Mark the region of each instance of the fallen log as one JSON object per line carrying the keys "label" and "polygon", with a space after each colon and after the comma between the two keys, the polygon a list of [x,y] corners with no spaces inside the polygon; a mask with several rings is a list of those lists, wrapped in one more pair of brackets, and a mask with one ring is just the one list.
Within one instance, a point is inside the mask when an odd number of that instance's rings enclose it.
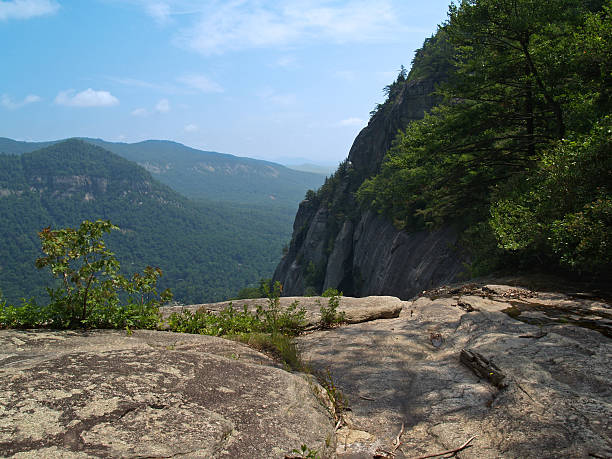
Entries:
{"label": "fallen log", "polygon": [[508,384],[504,381],[506,376],[503,373],[495,364],[484,357],[480,353],[465,349],[462,349],[460,353],[460,361],[474,372],[479,378],[486,379],[495,386],[499,388],[505,387]]}

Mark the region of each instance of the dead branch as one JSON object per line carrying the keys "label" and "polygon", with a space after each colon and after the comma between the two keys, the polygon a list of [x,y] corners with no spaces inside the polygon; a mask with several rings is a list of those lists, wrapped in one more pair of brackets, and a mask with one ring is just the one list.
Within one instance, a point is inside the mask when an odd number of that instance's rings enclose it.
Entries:
{"label": "dead branch", "polygon": [[453,455],[469,447],[472,440],[476,438],[476,436],[473,436],[467,440],[464,444],[457,448],[429,455],[426,455],[413,458],[411,459],[424,459],[431,458],[453,454]]}
{"label": "dead branch", "polygon": [[499,368],[495,364],[478,353],[467,349],[462,349],[460,353],[460,361],[474,372],[479,377],[487,380],[492,384],[500,389],[506,386],[505,380],[505,376]]}
{"label": "dead branch", "polygon": [[392,453],[393,453],[400,447],[402,443],[401,440],[401,436],[403,435],[405,426],[403,422],[400,431],[397,436],[394,442],[394,448],[392,449]]}
{"label": "dead branch", "polygon": [[373,459],[383,459],[394,458],[395,456],[394,452],[387,451],[381,448],[378,448],[373,456]]}

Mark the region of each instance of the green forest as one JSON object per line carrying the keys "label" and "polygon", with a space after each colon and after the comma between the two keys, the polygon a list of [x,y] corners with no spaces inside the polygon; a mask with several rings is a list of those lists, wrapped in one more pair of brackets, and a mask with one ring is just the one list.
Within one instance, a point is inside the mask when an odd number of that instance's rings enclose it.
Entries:
{"label": "green forest", "polygon": [[376,108],[383,111],[403,84],[421,78],[439,78],[436,93],[442,102],[421,120],[412,123],[399,133],[378,174],[364,182],[356,195],[361,205],[388,216],[398,228],[409,230],[453,225],[462,233],[462,244],[472,258],[471,275],[478,275],[502,269],[531,269],[611,279],[612,267],[612,2],[597,0],[464,0],[450,6],[448,19],[415,55],[411,73],[401,72],[396,81],[387,88],[388,100]]}
{"label": "green forest", "polygon": [[[142,166],[157,180],[169,186],[174,190],[191,199],[230,203],[231,205],[269,207],[285,213],[290,218],[294,216],[297,204],[303,198],[305,190],[319,187],[325,178],[323,174],[299,171],[271,162],[210,151],[197,150],[176,142],[165,140],[150,140],[134,143],[110,142],[99,139],[81,138],[86,142],[103,148],[119,156]],[[31,152],[54,144],[58,142],[24,142],[0,137],[0,152],[11,154],[21,154]]]}
{"label": "green forest", "polygon": [[45,228],[75,228],[84,220],[107,219],[120,228],[107,237],[108,248],[113,251],[128,275],[149,265],[162,268],[163,274],[158,285],[163,289],[170,287],[178,301],[188,303],[222,300],[234,295],[240,288],[269,276],[281,255],[282,246],[290,236],[291,216],[272,208],[261,205],[239,206],[202,200],[193,202],[157,181],[143,168],[106,150],[80,140],[72,139],[29,153],[18,155],[0,154],[0,288],[4,297],[11,302],[17,302],[21,297],[41,299],[46,296],[45,288],[53,285],[53,280],[47,272],[35,269],[35,261],[41,254],[38,232]]}

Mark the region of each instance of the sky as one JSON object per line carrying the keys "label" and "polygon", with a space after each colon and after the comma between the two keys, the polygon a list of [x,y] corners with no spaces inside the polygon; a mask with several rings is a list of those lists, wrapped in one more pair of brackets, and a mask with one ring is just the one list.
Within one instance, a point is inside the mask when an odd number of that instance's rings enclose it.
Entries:
{"label": "sky", "polygon": [[384,100],[383,88],[395,79],[402,64],[409,69],[415,51],[445,20],[450,0],[222,0],[0,0],[0,137],[31,141],[53,140],[70,137],[94,137],[110,141],[135,142],[150,139],[174,140],[195,148],[288,163],[304,158],[317,163],[337,163],[346,157],[356,135],[367,123],[371,109]]}

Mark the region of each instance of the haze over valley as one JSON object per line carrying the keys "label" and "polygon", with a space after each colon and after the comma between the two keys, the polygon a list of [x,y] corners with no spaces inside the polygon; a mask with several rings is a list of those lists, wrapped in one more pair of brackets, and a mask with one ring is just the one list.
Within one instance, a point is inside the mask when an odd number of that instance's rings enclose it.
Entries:
{"label": "haze over valley", "polygon": [[33,268],[33,262],[40,253],[37,233],[44,227],[77,227],[82,220],[109,219],[122,230],[111,236],[109,244],[129,271],[148,265],[163,267],[164,274],[159,285],[172,288],[178,302],[196,302],[222,300],[236,294],[243,287],[270,276],[282,253],[282,248],[290,238],[293,216],[307,189],[316,188],[322,184],[324,176],[290,169],[274,163],[191,149],[173,142],[153,141],[131,144],[75,139],[42,143],[18,142],[0,138],[0,173],[1,246],[0,286],[5,297],[12,301],[25,297],[42,298],[50,278]]}

